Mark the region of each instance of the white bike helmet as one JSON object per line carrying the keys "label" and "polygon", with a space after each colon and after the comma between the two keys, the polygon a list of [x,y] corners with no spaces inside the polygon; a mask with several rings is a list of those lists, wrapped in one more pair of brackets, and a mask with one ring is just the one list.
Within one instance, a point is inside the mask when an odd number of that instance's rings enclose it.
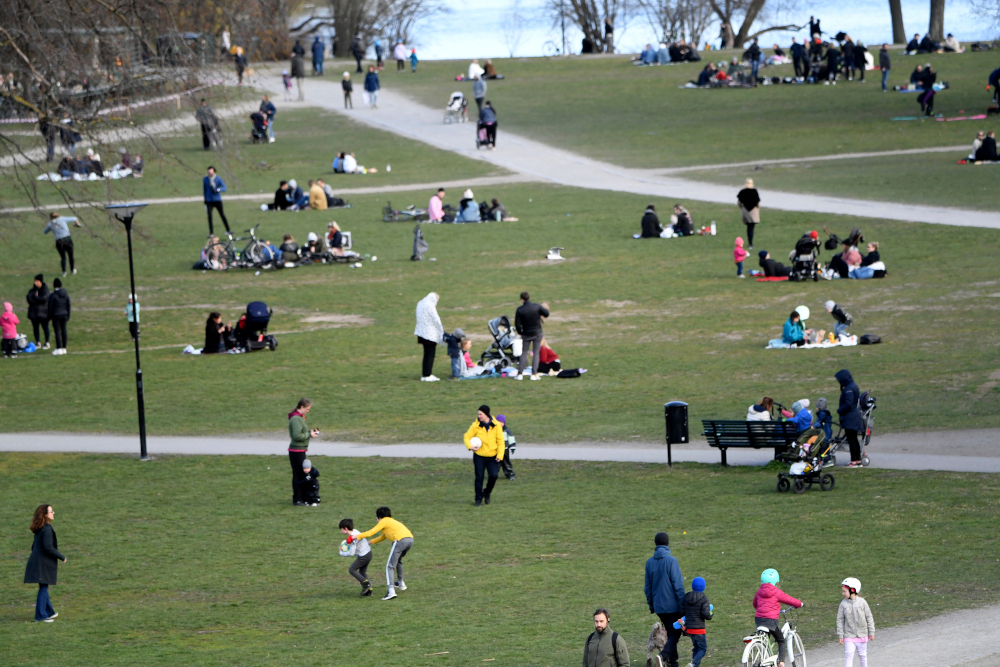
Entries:
{"label": "white bike helmet", "polygon": [[849,577],[842,581],[842,586],[847,587],[852,594],[856,594],[860,592],[861,586],[861,582],[857,578]]}

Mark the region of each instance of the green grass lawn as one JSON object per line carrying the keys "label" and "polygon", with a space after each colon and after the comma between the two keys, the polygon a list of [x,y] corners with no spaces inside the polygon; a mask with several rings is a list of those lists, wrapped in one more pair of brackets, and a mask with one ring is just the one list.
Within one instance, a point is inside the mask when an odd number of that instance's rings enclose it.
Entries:
{"label": "green grass lawn", "polygon": [[[662,403],[679,398],[690,402],[694,427],[700,418],[738,418],[764,394],[788,404],[801,397],[837,399],[836,371],[846,367],[879,397],[878,428],[892,430],[1000,427],[1000,391],[995,387],[998,289],[992,254],[1000,232],[766,211],[755,245],[783,259],[801,233],[827,223],[842,234],[859,225],[868,239],[879,241],[891,274],[886,280],[767,284],[735,279],[732,238],[743,233],[736,207],[688,203],[697,225],[718,221],[719,237],[633,241],[647,197],[527,184],[476,189],[477,199],[498,196],[521,222],[424,227],[434,262],[411,263],[412,224],[380,222],[381,196],[354,197],[354,208],[329,212],[263,213],[249,201],[226,206],[237,230],[261,222],[261,235],[276,242],[287,231],[300,240],[335,218],[352,233],[357,250],[379,257],[362,268],[316,266],[260,273],[192,271],[207,230],[200,204],[149,207],[137,219],[143,236],[136,241],[137,282],[142,313],[146,411],[151,435],[281,431],[293,402],[305,394],[317,402],[311,418],[329,438],[380,442],[457,441],[474,408],[485,401],[511,417],[525,441],[626,440],[663,441]],[[96,213],[85,220],[113,244],[76,233],[80,274],[65,279],[74,304],[68,356],[33,355],[2,363],[6,393],[0,405],[0,430],[135,432],[133,365],[124,314],[129,272],[121,232]],[[441,293],[440,312],[446,330],[461,327],[473,336],[476,357],[488,344],[487,320],[502,314],[513,316],[522,289],[552,306],[546,336],[565,364],[591,370],[584,378],[533,383],[496,380],[420,383],[420,349],[413,335],[415,304],[430,291]],[[281,344],[276,352],[213,358],[180,355],[183,344],[202,345],[206,313],[215,309],[234,321],[249,301],[260,299],[275,309],[271,328]],[[879,333],[882,346],[803,351],[765,350],[794,307],[805,303],[814,313],[811,323],[828,330],[833,322],[821,305],[832,297],[855,316],[854,333]],[[58,254],[33,220],[16,229],[11,243],[19,249],[0,266],[0,299],[14,302],[27,330],[24,296],[39,270],[51,281],[57,275]],[[394,205],[424,204],[430,192],[391,195]],[[542,259],[547,248],[564,245],[567,261],[555,265]],[[446,378],[451,367],[440,349],[435,373]],[[654,200],[661,211],[673,202]]]}
{"label": "green grass lawn", "polygon": [[[126,456],[0,454],[5,483],[0,489],[0,611],[6,665],[324,665],[344,663],[426,665],[577,665],[595,606],[609,607],[613,626],[628,643],[633,664],[643,664],[646,638],[652,623],[643,593],[643,570],[656,531],[668,530],[686,582],[703,575],[717,615],[709,626],[707,667],[738,663],[743,637],[754,629],[751,602],[762,569],[777,567],[785,591],[807,603],[798,620],[807,649],[834,640],[840,580],[858,575],[879,627],[884,628],[955,609],[997,601],[997,476],[865,470],[839,474],[832,493],[775,494],[773,471],[712,467],[517,461],[518,482],[499,481],[492,506],[472,508],[472,468],[467,461],[380,459],[318,459],[324,502],[317,508],[291,507],[287,457],[170,457],[144,464]],[[384,504],[415,533],[415,546],[404,562],[408,590],[392,603],[358,596],[359,586],[346,572],[350,559],[338,557],[338,520],[351,516],[363,531],[375,523],[374,508]],[[36,587],[20,584],[32,540],[28,527],[32,511],[41,501],[54,505],[60,548],[68,559],[51,594],[60,617],[52,625],[32,622]],[[369,575],[380,595],[387,545],[375,545]],[[681,659],[689,658],[690,642],[683,642]]]}
{"label": "green grass lawn", "polygon": [[[280,180],[296,179],[305,191],[308,179],[322,178],[338,189],[441,181],[506,173],[488,163],[464,158],[357,123],[339,114],[312,107],[296,109],[293,104],[277,102],[276,143],[252,145],[249,141],[250,121],[240,116],[228,119],[227,149],[220,153],[202,151],[200,130],[192,128],[156,139],[163,155],[146,158],[145,176],[141,179],[126,178],[117,181],[36,183],[42,203],[58,203],[64,200],[57,187],[78,200],[119,200],[202,195],[202,179],[209,164],[215,165],[227,183],[230,193],[274,193]],[[363,175],[334,174],[330,163],[339,151],[355,152],[359,164],[378,169],[378,173]],[[0,173],[0,207],[13,207],[28,203],[13,181],[12,173]],[[42,144],[36,137],[27,137],[24,142],[29,146]],[[114,156],[112,150],[103,155],[106,161]]]}

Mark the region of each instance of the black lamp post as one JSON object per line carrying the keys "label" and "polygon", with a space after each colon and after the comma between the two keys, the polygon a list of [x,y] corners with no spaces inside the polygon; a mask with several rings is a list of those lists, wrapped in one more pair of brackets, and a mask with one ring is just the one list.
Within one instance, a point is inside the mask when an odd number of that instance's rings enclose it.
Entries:
{"label": "black lamp post", "polygon": [[133,255],[131,233],[133,219],[136,213],[148,204],[142,203],[121,204],[109,205],[104,208],[116,219],[124,225],[127,233],[131,292],[133,302],[135,357],[136,355],[136,382],[138,415],[140,442],[140,460],[149,460],[147,452],[142,373],[140,359],[140,342],[139,308],[135,285]]}

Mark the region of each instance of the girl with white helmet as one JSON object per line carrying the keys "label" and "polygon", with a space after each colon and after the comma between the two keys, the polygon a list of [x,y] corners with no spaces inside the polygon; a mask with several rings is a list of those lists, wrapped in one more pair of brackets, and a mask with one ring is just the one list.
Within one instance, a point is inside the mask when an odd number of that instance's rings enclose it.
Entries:
{"label": "girl with white helmet", "polygon": [[858,596],[861,586],[860,580],[849,576],[842,583],[842,593],[844,598],[838,610],[837,621],[837,630],[841,645],[845,645],[845,667],[852,667],[854,662],[854,655],[857,651],[861,667],[867,667],[867,642],[874,640],[875,626],[870,608],[865,599]]}

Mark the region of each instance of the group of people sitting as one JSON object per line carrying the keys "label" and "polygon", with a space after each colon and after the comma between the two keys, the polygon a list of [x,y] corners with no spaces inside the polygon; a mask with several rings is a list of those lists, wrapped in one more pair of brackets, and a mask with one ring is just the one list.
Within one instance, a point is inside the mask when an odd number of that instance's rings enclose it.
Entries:
{"label": "group of people sitting", "polygon": [[922,39],[917,32],[906,46],[906,54],[910,55],[936,53],[960,53],[964,51],[957,39],[950,32],[947,36],[943,43],[936,42],[930,38],[929,34],[925,34]]}
{"label": "group of people sitting", "polygon": [[967,159],[967,163],[992,162],[1000,161],[1000,157],[997,152],[997,147],[994,130],[986,133],[979,131],[973,143],[972,150]]}
{"label": "group of people sitting", "polygon": [[335,173],[344,173],[365,174],[378,172],[377,168],[367,168],[363,165],[359,165],[353,152],[350,153],[342,151],[336,156],[332,162],[332,168]]}
{"label": "group of people sitting", "polygon": [[784,324],[781,338],[770,340],[767,347],[776,348],[788,348],[821,343],[828,338],[830,344],[835,343],[843,338],[851,339],[848,329],[854,322],[852,315],[845,311],[843,307],[832,300],[827,300],[824,305],[826,310],[834,319],[834,327],[831,332],[821,329],[806,328],[805,322],[811,317],[810,309],[802,304],[794,309]]}
{"label": "group of people sitting", "polygon": [[670,44],[660,43],[657,49],[648,43],[638,57],[633,58],[632,63],[640,66],[663,65],[671,63],[688,62],[694,62],[702,60],[695,45],[689,45],[682,39]]}
{"label": "group of people sitting", "polygon": [[261,204],[261,210],[285,210],[296,211],[308,209],[322,210],[347,206],[346,202],[336,196],[331,186],[322,179],[309,180],[307,185],[308,191],[304,192],[294,179],[280,181],[279,187],[275,192],[274,199],[271,204]]}
{"label": "group of people sitting", "polygon": [[500,79],[504,79],[504,76],[497,74],[495,67],[491,59],[485,60],[485,68],[479,65],[479,59],[473,59],[468,69],[468,80],[483,79],[495,80]]}
{"label": "group of people sitting", "polygon": [[142,155],[137,155],[134,159],[130,156],[125,148],[121,148],[119,162],[112,166],[111,170],[105,169],[100,154],[96,153],[93,148],[88,148],[86,155],[78,159],[72,154],[65,155],[59,163],[56,169],[56,174],[62,179],[82,180],[117,179],[131,175],[137,178],[142,177],[143,164]]}
{"label": "group of people sitting", "polygon": [[463,193],[457,209],[444,203],[444,199],[446,192],[444,188],[440,188],[430,199],[428,209],[429,222],[438,223],[474,223],[494,221],[506,221],[515,222],[519,219],[511,216],[505,206],[496,198],[492,198],[490,202],[484,201],[477,203],[472,189],[466,189]]}
{"label": "group of people sitting", "polygon": [[[344,256],[345,252],[343,248],[344,242],[343,234],[337,222],[329,222],[326,236],[321,237],[314,232],[308,232],[306,243],[300,246],[291,234],[285,234],[274,258],[280,260],[287,269],[299,265],[324,261],[332,256]],[[265,246],[270,247],[270,241],[265,241]]]}
{"label": "group of people sitting", "polygon": [[641,221],[641,233],[633,238],[668,238],[695,235],[694,224],[690,213],[681,204],[676,204],[673,208],[673,213],[670,218],[671,225],[665,228],[661,224],[656,213],[654,204],[649,204],[646,209]]}
{"label": "group of people sitting", "polygon": [[[843,250],[832,257],[826,268],[816,262],[815,270],[819,277],[829,280],[844,278],[859,279],[883,278],[886,274],[886,267],[880,256],[878,242],[869,242],[866,247],[866,256],[860,253],[857,246],[865,240],[859,229],[855,228],[847,239],[841,242],[834,234],[827,242],[827,248],[834,249],[840,244]],[[821,245],[818,240],[818,232],[813,230],[803,235],[789,255],[789,260],[793,262],[801,261],[804,255],[809,255],[814,262],[818,256]],[[767,250],[760,250],[758,254],[760,267],[765,277],[774,278],[786,278],[793,276],[793,269],[773,259]]]}

